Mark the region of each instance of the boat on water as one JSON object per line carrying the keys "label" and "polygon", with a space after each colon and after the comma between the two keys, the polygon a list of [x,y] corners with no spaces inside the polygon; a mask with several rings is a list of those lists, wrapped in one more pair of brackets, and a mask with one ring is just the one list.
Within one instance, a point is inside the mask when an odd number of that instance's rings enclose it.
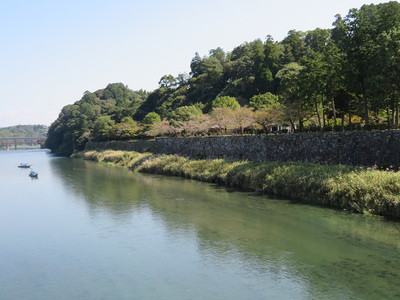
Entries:
{"label": "boat on water", "polygon": [[32,170],[29,172],[29,176],[33,178],[38,178],[38,173]]}
{"label": "boat on water", "polygon": [[17,166],[20,168],[29,168],[32,166],[30,164],[24,163],[19,163],[21,164]]}

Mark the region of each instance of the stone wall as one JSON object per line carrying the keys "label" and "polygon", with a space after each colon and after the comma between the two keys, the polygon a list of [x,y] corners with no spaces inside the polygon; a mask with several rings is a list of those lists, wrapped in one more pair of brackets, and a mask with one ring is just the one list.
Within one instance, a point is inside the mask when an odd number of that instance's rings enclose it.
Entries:
{"label": "stone wall", "polygon": [[142,153],[145,152],[155,152],[155,141],[140,140],[136,141],[129,142],[123,141],[98,142],[90,142],[85,145],[85,151],[96,150],[102,151],[105,150],[116,150],[133,151]]}
{"label": "stone wall", "polygon": [[[155,153],[176,154],[198,159],[209,158],[223,158],[233,160],[272,161],[297,161],[314,162],[326,164],[347,164],[365,166],[371,165],[400,167],[400,131],[389,130],[384,131],[335,132],[331,133],[306,133],[271,135],[224,136],[193,138],[158,138],[149,146],[143,148]],[[134,148],[130,146],[125,149],[109,148],[117,150],[128,150],[141,152],[137,144]],[[89,147],[100,149],[91,142]],[[107,143],[102,149],[113,144]],[[134,143],[144,143],[139,141]]]}

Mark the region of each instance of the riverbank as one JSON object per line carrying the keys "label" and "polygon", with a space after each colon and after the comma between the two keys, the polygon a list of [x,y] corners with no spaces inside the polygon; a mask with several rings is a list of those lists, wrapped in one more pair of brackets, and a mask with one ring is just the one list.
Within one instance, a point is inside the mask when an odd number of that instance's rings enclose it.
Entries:
{"label": "riverbank", "polygon": [[150,152],[156,154],[172,154],[195,159],[212,159],[221,158],[234,161],[273,162],[285,162],[292,161],[307,162],[332,165],[348,165],[368,167],[375,166],[384,169],[389,168],[400,169],[400,130],[386,130],[384,131],[327,132],[323,133],[319,132],[309,133],[283,134],[255,135],[225,136],[190,137],[164,137],[151,140],[92,142],[86,144],[85,151],[119,150],[141,152]]}
{"label": "riverbank", "polygon": [[142,153],[126,151],[91,151],[83,152],[73,155],[74,158],[80,158],[125,167],[135,171],[183,177],[222,184],[227,186],[238,187],[253,191],[273,194],[290,198],[305,203],[320,205],[362,213],[399,218],[400,214],[400,173],[396,172],[375,170],[352,166],[338,165],[323,165],[312,163],[294,162],[290,163],[276,162],[267,162],[229,161],[222,159],[193,160],[175,155],[154,155],[150,153]]}

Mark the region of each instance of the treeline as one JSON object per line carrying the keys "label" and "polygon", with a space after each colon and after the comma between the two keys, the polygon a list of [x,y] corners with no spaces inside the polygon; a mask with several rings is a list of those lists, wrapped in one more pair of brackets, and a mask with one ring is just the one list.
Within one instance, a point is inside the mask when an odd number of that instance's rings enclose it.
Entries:
{"label": "treeline", "polygon": [[104,89],[93,93],[88,92],[75,104],[64,107],[59,117],[50,127],[47,146],[54,151],[68,153],[81,148],[88,139],[124,139],[145,135],[182,134],[237,132],[265,132],[284,126],[300,131],[309,130],[337,130],[361,128],[399,128],[400,64],[400,3],[393,1],[388,3],[365,5],[358,9],[351,9],[345,17],[337,15],[332,29],[317,29],[306,32],[291,30],[283,40],[278,42],[268,35],[265,41],[257,40],[241,44],[228,53],[219,48],[210,50],[208,55],[201,57],[197,52],[190,64],[190,74],[166,75],[160,79],[158,88],[150,93],[143,91],[132,91],[122,84],[111,84]]}
{"label": "treeline", "polygon": [[15,125],[17,126],[13,126],[0,128],[0,137],[22,137],[20,138],[29,137],[41,137],[46,136],[48,130],[47,126],[43,125]]}

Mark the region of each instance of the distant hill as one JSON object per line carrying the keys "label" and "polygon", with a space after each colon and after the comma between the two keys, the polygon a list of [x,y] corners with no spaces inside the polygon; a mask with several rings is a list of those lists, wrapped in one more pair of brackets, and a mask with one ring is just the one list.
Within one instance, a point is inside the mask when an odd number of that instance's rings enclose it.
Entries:
{"label": "distant hill", "polygon": [[0,128],[0,138],[3,137],[36,137],[47,136],[48,126],[44,125],[15,125],[17,126],[12,126],[8,127]]}

